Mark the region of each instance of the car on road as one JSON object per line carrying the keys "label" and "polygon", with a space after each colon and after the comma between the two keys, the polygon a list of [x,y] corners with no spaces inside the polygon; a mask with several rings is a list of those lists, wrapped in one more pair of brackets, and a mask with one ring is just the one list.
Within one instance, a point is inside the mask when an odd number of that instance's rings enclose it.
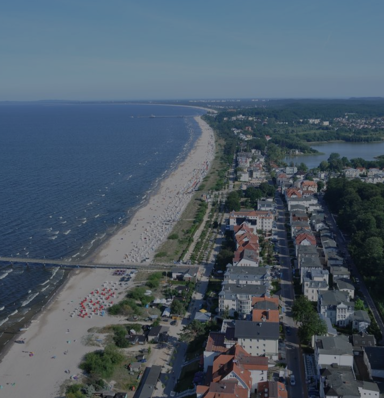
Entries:
{"label": "car on road", "polygon": [[285,331],[286,329],[286,334],[289,335],[291,334],[291,328],[288,326],[286,326]]}
{"label": "car on road", "polygon": [[293,373],[290,377],[290,383],[293,387],[296,383],[295,380],[295,377]]}
{"label": "car on road", "polygon": [[355,278],[355,282],[358,283],[360,282],[359,278]]}
{"label": "car on road", "polygon": [[176,395],[175,391],[171,391],[170,394],[171,397],[174,397]]}

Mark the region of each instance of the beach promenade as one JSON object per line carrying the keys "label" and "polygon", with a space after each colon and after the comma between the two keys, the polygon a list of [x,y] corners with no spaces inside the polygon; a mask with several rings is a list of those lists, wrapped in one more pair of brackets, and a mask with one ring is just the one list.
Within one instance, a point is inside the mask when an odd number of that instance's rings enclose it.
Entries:
{"label": "beach promenade", "polygon": [[[113,271],[104,269],[76,269],[67,283],[46,309],[28,328],[19,338],[25,339],[25,344],[13,344],[0,363],[0,398],[18,398],[26,396],[39,397],[58,397],[60,387],[67,381],[81,377],[80,362],[87,352],[94,351],[96,347],[84,344],[90,336],[89,329],[97,327],[125,322],[125,318],[109,317],[105,310],[109,305],[122,299],[128,287],[119,285],[119,277],[112,275]],[[215,152],[214,136],[212,131],[205,122],[197,118],[203,133],[187,158],[162,184],[158,192],[151,197],[146,205],[137,211],[130,223],[109,240],[89,262],[108,264],[119,264],[138,263],[145,259],[151,260],[157,247],[166,239],[193,195],[195,189],[207,173]],[[93,311],[91,300],[96,293],[100,296],[97,311]],[[100,292],[108,292],[107,298]]]}

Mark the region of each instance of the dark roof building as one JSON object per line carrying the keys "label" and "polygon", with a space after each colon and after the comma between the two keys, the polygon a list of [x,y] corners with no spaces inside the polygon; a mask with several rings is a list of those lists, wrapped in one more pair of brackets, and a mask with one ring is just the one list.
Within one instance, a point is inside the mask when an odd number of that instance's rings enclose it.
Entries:
{"label": "dark roof building", "polygon": [[140,385],[133,398],[151,398],[155,390],[157,382],[161,373],[161,366],[152,366],[151,368],[147,367],[142,378]]}

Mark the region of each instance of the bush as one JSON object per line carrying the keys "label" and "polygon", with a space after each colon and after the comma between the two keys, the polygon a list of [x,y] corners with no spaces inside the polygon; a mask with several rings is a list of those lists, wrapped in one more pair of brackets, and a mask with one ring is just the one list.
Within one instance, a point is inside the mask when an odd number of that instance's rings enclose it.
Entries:
{"label": "bush", "polygon": [[179,237],[177,233],[174,233],[168,236],[169,241],[170,240],[177,240]]}
{"label": "bush", "polygon": [[126,348],[130,346],[130,344],[126,338],[125,336],[127,335],[127,330],[124,326],[118,325],[114,326],[113,325],[114,334],[113,339],[117,347],[122,348]]}
{"label": "bush", "polygon": [[104,351],[100,350],[86,354],[84,362],[79,367],[92,376],[95,376],[103,378],[110,378],[112,375],[116,366],[120,364],[124,360],[124,356],[118,352],[118,350],[113,346],[107,346]]}
{"label": "bush", "polygon": [[157,272],[152,274],[148,277],[148,279],[145,285],[152,289],[158,288],[163,275],[162,274],[161,272]]}
{"label": "bush", "polygon": [[121,315],[126,316],[137,315],[141,315],[141,309],[136,303],[133,299],[126,299],[108,308],[108,313],[111,315]]}
{"label": "bush", "polygon": [[82,384],[75,384],[67,387],[66,392],[66,398],[86,398],[86,394],[85,396],[82,392],[83,386]]}
{"label": "bush", "polygon": [[135,289],[131,290],[132,291],[128,293],[128,297],[134,300],[140,301],[142,305],[144,305],[148,304],[154,300],[154,297],[145,295],[147,289],[143,287],[136,287]]}

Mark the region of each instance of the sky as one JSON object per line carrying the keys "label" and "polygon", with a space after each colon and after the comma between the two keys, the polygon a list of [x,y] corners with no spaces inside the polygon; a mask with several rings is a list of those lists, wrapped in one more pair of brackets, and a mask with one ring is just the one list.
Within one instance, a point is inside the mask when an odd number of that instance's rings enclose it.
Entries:
{"label": "sky", "polygon": [[378,0],[165,0],[1,0],[0,5],[0,101],[11,101],[59,99],[70,100],[130,100],[240,98],[332,98],[384,96],[384,1]]}

